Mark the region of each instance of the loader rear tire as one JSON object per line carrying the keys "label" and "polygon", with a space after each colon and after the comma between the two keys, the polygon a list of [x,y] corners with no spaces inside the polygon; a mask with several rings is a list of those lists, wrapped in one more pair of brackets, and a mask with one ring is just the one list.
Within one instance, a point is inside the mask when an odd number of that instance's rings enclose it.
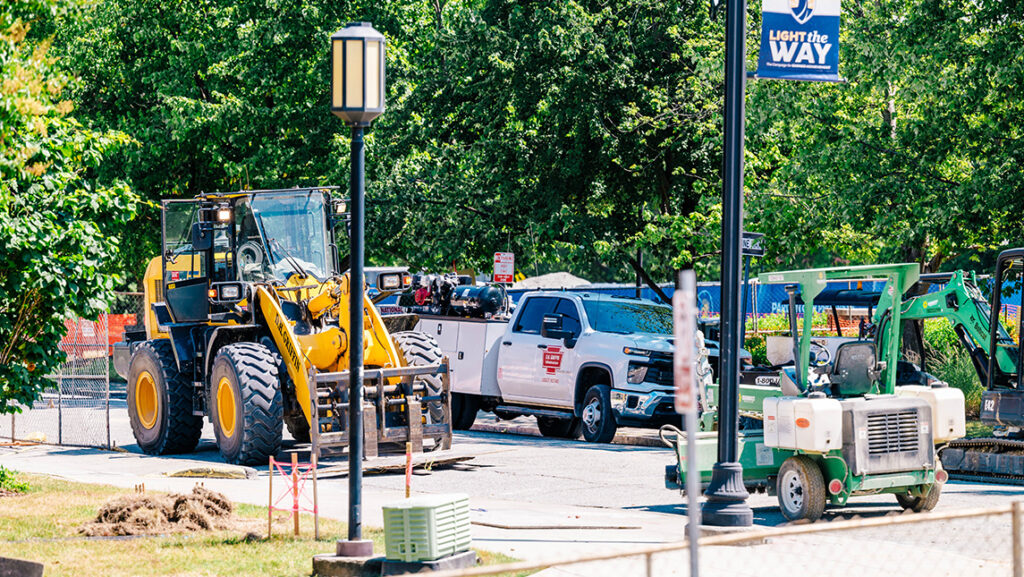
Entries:
{"label": "loader rear tire", "polygon": [[252,465],[266,464],[269,457],[276,455],[281,448],[282,438],[283,405],[277,366],[272,351],[263,345],[254,343],[235,343],[221,348],[214,361],[210,379],[211,393],[211,415],[219,449],[226,463]]}
{"label": "loader rear tire", "polygon": [[173,353],[171,340],[166,339],[145,341],[137,348],[132,356],[128,375],[127,402],[131,427],[139,447],[146,453],[152,455],[178,454],[193,452],[202,434],[202,417],[193,415],[193,387],[187,378],[179,372]]}
{"label": "loader rear tire", "polygon": [[283,418],[286,428],[296,442],[301,443],[308,443],[312,440],[309,424],[299,404],[300,400],[296,399],[297,391],[284,362],[270,337],[265,337],[259,342],[269,350],[278,369],[278,375],[283,401],[286,407]]}
{"label": "loader rear tire", "polygon": [[[440,347],[434,338],[427,334],[413,331],[395,333],[391,336],[402,355],[406,366],[423,366],[437,364],[443,362],[443,354]],[[426,395],[435,396],[440,394],[443,388],[442,375],[422,375],[415,378],[414,383],[423,383],[426,387]],[[442,401],[432,401],[425,404],[425,413],[428,424],[438,424],[444,422],[444,409]],[[434,438],[434,444],[430,449],[441,448],[443,437]],[[449,406],[448,414],[452,414]]]}
{"label": "loader rear tire", "polygon": [[285,417],[284,422],[287,429],[295,441],[299,443],[307,443],[311,442],[311,435],[310,427],[303,413],[299,413]]}

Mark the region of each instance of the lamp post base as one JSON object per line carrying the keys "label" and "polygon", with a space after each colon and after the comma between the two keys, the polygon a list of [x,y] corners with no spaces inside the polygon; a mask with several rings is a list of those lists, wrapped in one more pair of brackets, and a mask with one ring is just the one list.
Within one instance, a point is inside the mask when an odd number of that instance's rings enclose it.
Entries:
{"label": "lamp post base", "polygon": [[336,556],[341,557],[373,557],[373,542],[370,540],[338,540],[336,543]]}
{"label": "lamp post base", "polygon": [[702,523],[706,525],[724,527],[746,527],[753,525],[753,511],[746,502],[749,495],[744,485],[742,476],[743,470],[739,462],[719,462],[713,466],[712,477],[705,494],[707,500],[703,505],[701,511]]}

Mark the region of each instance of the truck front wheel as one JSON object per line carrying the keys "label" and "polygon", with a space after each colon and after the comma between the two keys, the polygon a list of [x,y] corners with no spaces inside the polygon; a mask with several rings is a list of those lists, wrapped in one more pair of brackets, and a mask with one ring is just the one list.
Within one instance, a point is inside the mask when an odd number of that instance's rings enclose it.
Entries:
{"label": "truck front wheel", "polygon": [[589,442],[598,443],[610,443],[614,437],[617,427],[610,403],[610,387],[606,385],[593,385],[585,393],[581,418],[584,438]]}

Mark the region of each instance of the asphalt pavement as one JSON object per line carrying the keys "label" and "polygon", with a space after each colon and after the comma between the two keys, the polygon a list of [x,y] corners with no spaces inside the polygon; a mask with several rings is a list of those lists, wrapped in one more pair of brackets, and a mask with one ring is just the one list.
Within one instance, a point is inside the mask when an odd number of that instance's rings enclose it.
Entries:
{"label": "asphalt pavement", "polygon": [[[504,553],[523,560],[540,560],[608,552],[682,540],[687,521],[684,497],[663,486],[664,467],[675,459],[670,449],[655,446],[607,445],[535,437],[526,418],[500,423],[482,415],[476,429],[506,428],[504,433],[472,431],[456,433],[452,451],[467,461],[415,472],[412,481],[413,494],[464,493],[470,496],[474,547]],[[742,547],[713,547],[702,553],[702,565],[710,567],[706,574],[780,574],[798,558],[809,564],[831,559],[840,570],[825,573],[846,574],[845,566],[868,567],[858,574],[904,574],[891,560],[910,571],[918,569],[923,559],[944,560],[944,567],[956,567],[959,575],[985,569],[987,577],[1003,572],[1009,556],[1010,518],[1005,516],[976,525],[952,523],[925,527],[784,539]],[[0,465],[17,470],[128,488],[143,482],[151,490],[188,491],[197,480],[167,476],[179,470],[222,464],[208,425],[197,453],[187,456],[153,457],[141,454],[130,435],[126,414],[112,410],[112,433],[121,451],[39,445],[0,448]],[[946,485],[937,512],[1003,505],[1024,497],[1024,487],[952,482]],[[364,478],[364,524],[382,526],[382,506],[404,498],[404,474],[368,474]],[[268,501],[266,468],[250,479],[202,479],[206,487],[226,493],[233,501],[265,505]],[[855,517],[872,518],[900,511],[890,494],[854,498],[849,506],[826,510],[825,521]],[[321,513],[345,521],[348,514],[348,478],[334,477],[320,482]],[[784,525],[775,497],[759,494],[750,497],[757,527]],[[666,566],[656,574],[683,575],[686,562],[681,554],[662,554],[657,562]],[[609,573],[617,565],[605,563],[602,570],[587,575],[629,575],[645,564],[634,559],[623,562],[622,571]],[[849,557],[850,551],[873,552],[844,565],[835,561]],[[305,458],[304,448],[288,440],[284,451],[297,451]],[[551,571],[573,576],[583,569],[573,567]],[[650,438],[656,431],[626,432]],[[324,466],[343,464],[345,459],[325,462]]]}

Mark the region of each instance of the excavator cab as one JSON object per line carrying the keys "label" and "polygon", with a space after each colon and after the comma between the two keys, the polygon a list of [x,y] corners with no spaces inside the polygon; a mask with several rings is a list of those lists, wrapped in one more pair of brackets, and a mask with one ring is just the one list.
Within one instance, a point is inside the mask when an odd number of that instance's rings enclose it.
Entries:
{"label": "excavator cab", "polygon": [[[992,287],[991,310],[986,310],[990,323],[990,339],[988,350],[996,352],[988,357],[987,372],[989,378],[988,389],[1013,389],[1024,392],[1021,372],[1019,368],[1024,362],[1024,350],[1008,333],[1000,317],[1009,321],[1016,315],[1015,323],[1009,325],[1016,329],[1016,334],[1020,336],[1024,323],[1024,317],[1021,313],[1022,293],[1020,289],[1024,275],[1024,248],[1016,248],[1001,252],[998,257]],[[1015,287],[1014,295],[1004,295],[1003,286],[1008,283]],[[1005,354],[999,355],[1000,350]]]}
{"label": "excavator cab", "polygon": [[[985,309],[990,325],[988,350],[993,352],[988,356],[984,374],[987,378],[986,389],[982,394],[980,417],[982,423],[995,427],[997,435],[1009,435],[1020,436],[1024,430],[1024,385],[1019,367],[1024,363],[1024,349],[1010,335],[1006,329],[1013,328],[1019,336],[1022,327],[1021,302],[1021,281],[1024,274],[1024,247],[1004,251],[998,255],[992,290],[991,309]],[[1011,287],[1013,294],[1004,294],[1004,287]],[[1006,326],[1001,322],[1004,318],[1008,321]]]}

